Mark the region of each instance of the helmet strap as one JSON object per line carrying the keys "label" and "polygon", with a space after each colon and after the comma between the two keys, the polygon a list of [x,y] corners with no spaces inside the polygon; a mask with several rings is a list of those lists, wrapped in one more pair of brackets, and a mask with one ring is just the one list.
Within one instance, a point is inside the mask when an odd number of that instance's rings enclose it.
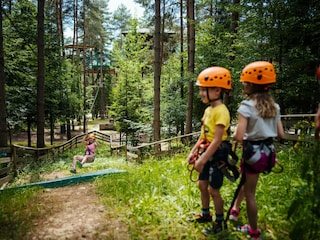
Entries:
{"label": "helmet strap", "polygon": [[[218,100],[221,100],[222,99],[220,95],[219,97],[214,99],[210,99],[209,94],[208,88],[209,90],[208,86],[207,89],[206,87],[207,97],[209,101],[209,103],[214,102]],[[221,94],[223,94],[222,91]]]}

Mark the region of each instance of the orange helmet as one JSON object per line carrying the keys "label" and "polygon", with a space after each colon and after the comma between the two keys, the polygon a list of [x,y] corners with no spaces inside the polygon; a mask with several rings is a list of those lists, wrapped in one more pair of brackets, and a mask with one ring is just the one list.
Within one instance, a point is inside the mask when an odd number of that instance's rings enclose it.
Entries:
{"label": "orange helmet", "polygon": [[276,82],[276,75],[275,70],[273,64],[270,63],[266,61],[257,61],[249,64],[242,70],[242,73],[240,79],[241,82],[248,82],[250,83],[262,85],[274,83]]}
{"label": "orange helmet", "polygon": [[230,90],[232,85],[231,76],[230,72],[226,68],[215,66],[214,67],[210,67],[203,70],[198,76],[197,80],[196,85],[202,87],[219,87]]}

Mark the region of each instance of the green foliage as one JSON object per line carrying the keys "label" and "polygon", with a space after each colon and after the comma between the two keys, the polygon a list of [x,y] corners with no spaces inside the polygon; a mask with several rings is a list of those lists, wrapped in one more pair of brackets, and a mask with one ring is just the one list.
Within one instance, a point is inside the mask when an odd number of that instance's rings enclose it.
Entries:
{"label": "green foliage", "polygon": [[[97,152],[97,158],[93,164],[84,165],[80,172],[86,172],[110,168],[124,169],[128,173],[103,177],[95,180],[95,184],[101,200],[108,208],[112,207],[108,214],[124,220],[131,239],[206,239],[200,231],[207,225],[199,225],[187,222],[185,218],[194,213],[200,211],[200,194],[196,183],[190,181],[190,177],[186,161],[187,149],[182,153],[173,157],[164,157],[157,161],[151,157],[140,164],[128,161],[122,157],[114,155],[110,157],[110,148],[101,142]],[[305,148],[299,147],[278,146],[277,158],[284,167],[284,172],[279,174],[272,173],[260,176],[257,188],[257,196],[259,223],[263,239],[315,239],[319,234],[319,197],[320,192],[319,183],[319,164],[320,148],[319,143],[315,142],[314,146]],[[36,218],[39,211],[34,197],[39,193],[36,188],[19,191],[3,191],[0,195],[0,226],[5,226],[4,231],[14,234],[11,239],[19,239],[29,228],[33,218]],[[38,176],[38,181],[44,176],[57,171],[64,172],[70,170],[72,156],[81,153],[83,149],[79,148],[67,152],[58,158],[32,164],[24,169],[16,181],[16,185],[25,184],[30,180],[30,176]],[[225,179],[221,192],[225,202],[225,213],[230,206],[238,182],[232,183]],[[246,239],[245,234],[233,231],[233,224],[229,221],[229,231],[217,237],[210,237],[210,239]],[[241,212],[238,224],[247,224],[245,201],[241,206]],[[211,202],[211,213],[215,212]]]}
{"label": "green foliage", "polygon": [[31,189],[25,189],[13,191],[8,190],[0,192],[0,227],[1,225],[0,234],[0,239],[9,239],[16,240],[23,239],[26,233],[30,230],[32,226],[32,222],[29,220],[34,218],[40,214],[40,210],[36,203],[36,197],[40,192],[38,189],[35,188]]}
{"label": "green foliage", "polygon": [[[144,71],[146,71],[146,66],[150,59],[147,55],[150,53],[149,48],[145,41],[147,35],[141,34],[137,32],[137,22],[133,20],[131,28],[126,37],[122,45],[117,47],[114,53],[115,63],[114,63],[117,67],[118,78],[117,79],[116,85],[113,89],[112,96],[113,103],[111,107],[110,114],[112,116],[116,119],[116,127],[119,132],[124,132],[131,136],[136,136],[138,128],[142,125],[138,123],[141,123],[151,122],[150,110],[151,110],[151,93],[151,85],[148,78],[144,78]],[[148,129],[143,129],[141,130],[145,131]]]}
{"label": "green foliage", "polygon": [[[150,160],[146,161],[141,165],[131,164],[127,166],[128,174],[104,178],[97,181],[98,188],[105,205],[110,206],[115,206],[116,210],[109,214],[116,215],[126,221],[131,238],[136,239],[157,238],[162,239],[166,238],[179,239],[205,239],[201,232],[205,225],[195,225],[186,221],[186,218],[193,213],[200,211],[200,197],[197,184],[190,181],[188,172],[186,166],[186,152],[180,155],[172,158],[165,158],[159,161]],[[291,227],[286,218],[286,213],[294,190],[297,185],[301,184],[298,180],[293,178],[295,175],[295,169],[290,166],[291,160],[288,156],[288,151],[278,153],[278,157],[285,167],[285,172],[281,174],[271,174],[261,176],[257,191],[257,197],[259,208],[259,226],[262,230],[264,239],[290,239],[286,233]],[[225,202],[225,212],[229,208],[237,185],[226,180],[221,191]],[[245,239],[245,234],[234,232],[231,222],[229,226],[230,231],[216,238],[212,237],[209,239]],[[242,208],[242,212],[239,224],[246,223],[245,204],[243,203]],[[211,211],[214,212],[211,202]]]}
{"label": "green foliage", "polygon": [[303,183],[296,187],[292,203],[288,211],[288,218],[294,224],[290,233],[291,239],[315,239],[320,233],[320,211],[319,213],[320,205],[320,174],[319,176],[320,168],[320,141],[315,141],[311,144],[300,146],[294,153],[294,157],[297,164],[297,169]]}
{"label": "green foliage", "polygon": [[186,101],[187,103],[186,95],[187,97],[185,86],[188,82],[182,77],[181,77],[179,72],[180,64],[179,66],[180,59],[178,55],[173,55],[167,60],[166,65],[163,66],[162,71],[161,87],[162,93],[162,98],[160,110],[161,110],[161,118],[162,124],[166,129],[163,130],[165,136],[171,136],[176,135],[182,132],[181,125],[183,126],[185,120],[186,114]]}

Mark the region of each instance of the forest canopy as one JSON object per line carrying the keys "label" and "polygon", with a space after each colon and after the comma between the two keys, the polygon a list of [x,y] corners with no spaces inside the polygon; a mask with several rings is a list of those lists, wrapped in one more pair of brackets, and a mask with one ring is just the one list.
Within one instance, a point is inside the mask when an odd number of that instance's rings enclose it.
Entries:
{"label": "forest canopy", "polygon": [[[161,137],[184,134],[188,120],[192,123],[192,130],[196,131],[204,108],[198,98],[197,89],[194,84],[198,73],[206,67],[217,65],[229,69],[232,74],[233,87],[228,97],[228,106],[234,118],[238,104],[243,98],[239,77],[241,70],[247,63],[258,60],[270,61],[275,65],[277,73],[277,82],[272,89],[272,93],[281,107],[281,114],[315,113],[319,100],[320,87],[315,78],[315,71],[319,64],[320,42],[320,1],[284,0],[265,1],[215,0],[180,1],[164,0],[160,1],[159,34],[155,34],[157,1],[134,0],[145,9],[143,17],[137,20],[123,4],[114,12],[108,11],[109,0],[81,0],[77,1],[65,0],[36,1],[26,0],[5,0],[1,2],[0,59],[0,109],[2,113],[0,119],[0,145],[6,145],[8,133],[7,127],[16,130],[30,131],[36,127],[38,132],[45,127],[52,128],[56,123],[65,124],[70,128],[76,121],[84,123],[89,113],[95,118],[114,118],[117,131],[125,133],[132,138],[141,133],[151,135],[154,124],[159,121]],[[155,64],[159,64],[160,68],[159,90],[155,89]],[[155,92],[159,91],[160,105],[155,107]],[[154,42],[158,39],[160,43],[159,54],[156,54]],[[43,42],[39,41],[41,34],[43,28]],[[43,15],[38,12],[43,4]],[[66,35],[66,31],[72,29],[72,34]],[[153,119],[159,113],[160,119]]]}

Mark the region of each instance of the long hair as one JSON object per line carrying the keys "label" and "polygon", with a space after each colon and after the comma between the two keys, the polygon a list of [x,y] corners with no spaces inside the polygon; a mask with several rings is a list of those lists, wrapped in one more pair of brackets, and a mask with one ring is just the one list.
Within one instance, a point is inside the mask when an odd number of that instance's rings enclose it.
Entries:
{"label": "long hair", "polygon": [[249,99],[251,99],[255,101],[255,106],[258,112],[258,115],[263,118],[270,118],[275,117],[277,113],[277,109],[273,98],[269,92],[270,85],[260,85],[252,84],[251,88],[251,92],[252,93],[248,94]]}

